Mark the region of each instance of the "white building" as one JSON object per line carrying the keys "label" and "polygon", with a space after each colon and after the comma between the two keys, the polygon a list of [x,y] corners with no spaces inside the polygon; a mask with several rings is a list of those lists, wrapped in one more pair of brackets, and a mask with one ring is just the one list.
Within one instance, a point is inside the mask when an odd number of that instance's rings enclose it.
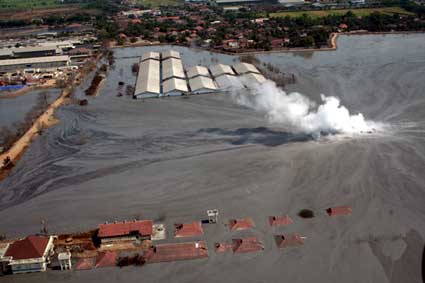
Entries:
{"label": "white building", "polygon": [[266,78],[263,75],[255,73],[248,73],[241,76],[241,81],[248,87],[249,87],[256,83],[257,84],[261,84],[265,82],[266,82]]}
{"label": "white building", "polygon": [[202,76],[198,76],[189,80],[189,84],[191,89],[192,94],[199,94],[215,92],[217,88],[213,80],[210,78]]}
{"label": "white building", "polygon": [[137,98],[145,98],[158,97],[160,94],[160,65],[159,61],[149,59],[140,63],[139,68],[136,84],[134,96]]}
{"label": "white building", "polygon": [[197,65],[199,66],[194,66],[188,69],[187,72],[187,77],[190,79],[197,76],[203,76],[210,77],[210,76],[209,72],[207,68],[203,66],[201,66]]}
{"label": "white building", "polygon": [[26,58],[18,59],[12,59],[0,60],[0,72],[13,72],[17,70],[30,69],[28,68],[39,69],[52,69],[60,67],[68,66],[70,63],[70,56],[47,56],[45,57]]}
{"label": "white building", "polygon": [[71,253],[68,251],[64,252],[62,252],[58,254],[58,260],[60,264],[61,270],[70,270],[72,267],[71,257]]}
{"label": "white building", "polygon": [[160,53],[158,52],[146,52],[142,54],[141,59],[140,61],[142,62],[147,60],[150,59],[156,60],[160,60]]}
{"label": "white building", "polygon": [[20,273],[39,272],[46,271],[47,266],[50,262],[50,258],[53,254],[53,237],[51,236],[47,237],[43,236],[28,236],[27,238],[13,242],[8,248],[3,258],[9,258],[9,266],[11,266],[12,272],[15,274]]}
{"label": "white building", "polygon": [[185,75],[182,63],[180,59],[173,58],[169,58],[163,61],[162,62],[162,80],[166,80],[173,77],[185,79]]}
{"label": "white building", "polygon": [[237,74],[241,75],[247,73],[256,73],[260,74],[260,73],[257,68],[253,65],[248,63],[239,63],[233,66],[233,67]]}
{"label": "white building", "polygon": [[220,76],[224,74],[234,75],[235,74],[231,67],[228,65],[220,64],[218,64],[211,67],[210,66],[210,70],[213,76],[216,77]]}
{"label": "white building", "polygon": [[172,50],[169,50],[162,52],[162,59],[165,60],[169,58],[172,58],[181,59],[180,53],[178,51]]}
{"label": "white building", "polygon": [[180,96],[185,94],[188,93],[188,88],[186,80],[181,79],[177,78],[172,78],[163,82],[163,95],[166,96]]}
{"label": "white building", "polygon": [[226,74],[215,78],[215,80],[219,88],[222,90],[240,89],[244,87],[242,83],[238,77],[231,75]]}

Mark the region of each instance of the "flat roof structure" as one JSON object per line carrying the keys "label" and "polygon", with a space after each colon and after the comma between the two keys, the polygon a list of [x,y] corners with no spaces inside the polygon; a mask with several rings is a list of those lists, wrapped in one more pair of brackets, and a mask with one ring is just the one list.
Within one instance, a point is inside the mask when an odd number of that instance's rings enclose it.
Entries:
{"label": "flat roof structure", "polygon": [[333,207],[326,209],[327,214],[330,216],[344,215],[348,215],[352,214],[352,210],[351,207],[345,206],[339,206],[337,207]]}
{"label": "flat roof structure", "polygon": [[208,257],[208,249],[206,241],[197,241],[195,242],[176,243],[164,244],[160,244],[151,249],[145,253],[145,258],[148,263],[165,262],[196,259]]}
{"label": "flat roof structure", "polygon": [[289,216],[285,215],[286,216],[270,216],[269,219],[269,224],[274,227],[288,225],[293,223],[293,221]]}
{"label": "flat roof structure", "polygon": [[231,231],[235,231],[249,229],[250,229],[256,226],[251,218],[245,218],[243,219],[233,219],[229,220],[229,228]]}
{"label": "flat roof structure", "polygon": [[254,83],[261,84],[265,82],[266,82],[266,78],[263,75],[255,73],[247,73],[241,76],[242,80],[244,83],[244,84],[248,86],[253,84]]}
{"label": "flat roof structure", "polygon": [[158,52],[146,52],[142,54],[140,61],[144,61],[150,59],[156,60],[160,60],[160,53]]}
{"label": "flat roof structure", "polygon": [[173,77],[185,79],[185,74],[184,72],[182,63],[180,59],[173,58],[169,58],[163,61],[162,62],[162,80],[166,80]]}
{"label": "flat roof structure", "polygon": [[210,77],[210,76],[209,72],[207,68],[203,66],[201,66],[197,65],[199,66],[194,66],[188,69],[187,72],[187,76],[189,79],[198,76],[203,76]]}
{"label": "flat roof structure", "polygon": [[167,50],[163,52],[162,53],[162,59],[165,60],[169,58],[172,58],[181,59],[181,57],[179,52],[174,50]]}
{"label": "flat roof structure", "polygon": [[34,64],[48,63],[57,62],[68,62],[70,61],[70,57],[65,55],[60,55],[62,56],[54,56],[38,57],[30,58],[12,59],[0,60],[0,67],[7,66],[17,65]]}
{"label": "flat roof structure", "polygon": [[302,237],[298,234],[292,234],[290,235],[285,236],[283,235],[278,235],[274,236],[277,247],[280,248],[292,247],[299,246],[304,244],[304,241]]}
{"label": "flat roof structure", "polygon": [[150,220],[141,220],[137,221],[126,221],[122,222],[114,223],[99,224],[98,229],[99,227],[98,238],[109,237],[117,237],[122,236],[129,235],[135,232],[139,233],[141,235],[152,235],[153,231],[152,227],[154,223]]}
{"label": "flat roof structure", "polygon": [[260,73],[257,68],[253,65],[248,63],[239,63],[234,65],[233,66],[233,67],[237,74],[242,75],[242,74],[251,73],[256,73],[260,74]]}
{"label": "flat roof structure", "polygon": [[217,90],[217,88],[212,79],[207,77],[202,76],[198,76],[189,80],[189,83],[192,93],[205,93],[212,92]]}
{"label": "flat roof structure", "polygon": [[224,90],[233,88],[238,89],[243,88],[243,84],[242,83],[238,77],[231,75],[225,74],[215,78],[215,80],[219,88]]}
{"label": "flat roof structure", "polygon": [[175,224],[174,236],[177,238],[182,237],[195,237],[203,235],[204,233],[201,222],[199,221],[195,221],[197,222],[179,224]]}
{"label": "flat roof structure", "polygon": [[14,54],[28,53],[37,52],[46,52],[50,51],[53,52],[57,52],[58,50],[57,46],[56,45],[52,45],[50,46],[34,46],[24,47],[14,48],[13,51]]}
{"label": "flat roof structure", "polygon": [[134,93],[136,97],[139,96],[143,98],[151,97],[155,97],[159,96],[160,92],[160,65],[159,61],[155,60],[149,60],[144,61],[139,64],[139,70],[136,82],[135,93]]}
{"label": "flat roof structure", "polygon": [[220,64],[218,64],[211,67],[210,66],[210,70],[213,76],[216,77],[220,76],[224,74],[233,75],[235,74],[232,68],[228,65]]}
{"label": "flat roof structure", "polygon": [[242,238],[234,239],[232,241],[232,249],[234,253],[243,253],[254,252],[264,250],[264,246],[262,242],[255,237],[250,237],[246,238]]}
{"label": "flat roof structure", "polygon": [[163,94],[166,96],[173,96],[180,95],[184,94],[188,92],[188,88],[186,80],[177,78],[172,78],[163,82]]}

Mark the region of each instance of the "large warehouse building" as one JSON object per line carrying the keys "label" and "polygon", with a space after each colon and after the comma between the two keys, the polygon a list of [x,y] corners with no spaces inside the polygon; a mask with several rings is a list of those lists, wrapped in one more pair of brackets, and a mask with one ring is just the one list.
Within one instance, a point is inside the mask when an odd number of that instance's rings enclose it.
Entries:
{"label": "large warehouse building", "polygon": [[189,80],[189,84],[191,89],[191,93],[195,94],[199,94],[210,93],[217,91],[217,88],[213,80],[210,78],[202,76],[198,76]]}
{"label": "large warehouse building", "polygon": [[218,64],[211,67],[210,66],[210,70],[213,76],[216,77],[226,74],[230,75],[234,75],[235,74],[231,67],[228,65],[220,64]]}
{"label": "large warehouse building", "polygon": [[187,76],[189,79],[193,78],[197,76],[201,76],[210,77],[210,76],[209,72],[207,68],[203,66],[193,66],[187,70]]}
{"label": "large warehouse building", "polygon": [[177,59],[172,57],[168,57],[167,59],[162,61],[162,80],[166,80],[170,78],[178,78],[185,79],[185,75],[182,63],[180,59]]}
{"label": "large warehouse building", "polygon": [[139,68],[136,84],[134,96],[137,98],[143,98],[158,97],[160,94],[160,62],[152,59],[148,59],[140,63]]}
{"label": "large warehouse building", "polygon": [[248,73],[256,73],[260,74],[259,70],[253,65],[248,63],[239,63],[233,66],[233,67],[237,74],[242,75]]}
{"label": "large warehouse building", "polygon": [[70,64],[70,56],[48,56],[46,57],[27,58],[17,59],[12,59],[0,60],[0,72],[13,72],[17,70],[32,69],[49,69],[67,66]]}
{"label": "large warehouse building", "polygon": [[177,78],[172,78],[163,82],[163,96],[179,96],[184,95],[188,93],[188,89],[186,80]]}

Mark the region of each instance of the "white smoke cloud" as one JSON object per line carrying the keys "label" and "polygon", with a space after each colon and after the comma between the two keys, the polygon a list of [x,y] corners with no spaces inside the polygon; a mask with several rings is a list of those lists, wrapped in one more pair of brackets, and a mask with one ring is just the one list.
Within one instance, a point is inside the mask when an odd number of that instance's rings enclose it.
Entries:
{"label": "white smoke cloud", "polygon": [[249,86],[249,89],[235,89],[231,92],[234,99],[238,104],[251,108],[259,112],[264,114],[270,123],[275,123],[283,126],[294,132],[311,134],[315,136],[319,136],[324,133],[330,134],[339,133],[349,134],[370,132],[375,130],[376,126],[375,122],[367,121],[361,113],[355,115],[351,115],[348,109],[342,105],[337,97],[321,95],[322,104],[318,105],[302,94],[295,92],[289,94],[278,87],[273,81],[268,80],[261,84],[243,81],[244,84]]}

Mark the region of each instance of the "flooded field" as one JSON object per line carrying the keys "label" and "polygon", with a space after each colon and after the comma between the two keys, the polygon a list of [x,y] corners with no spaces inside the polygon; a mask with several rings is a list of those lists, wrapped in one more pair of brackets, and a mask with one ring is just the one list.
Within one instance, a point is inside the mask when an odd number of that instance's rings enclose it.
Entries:
{"label": "flooded field", "polygon": [[[258,55],[259,60],[275,64],[284,71],[295,73],[298,81],[287,90],[300,92],[317,102],[322,94],[338,96],[351,113],[362,112],[367,119],[388,125],[383,132],[355,136],[327,137],[318,140],[294,138],[286,127],[268,123],[264,115],[238,105],[226,94],[193,96],[186,98],[135,100],[128,96],[117,97],[119,80],[130,86],[136,81],[130,67],[144,51],[166,49],[162,47],[115,49],[116,63],[98,97],[90,98],[88,107],[64,106],[56,113],[62,122],[47,131],[33,143],[8,178],[0,183],[0,231],[15,236],[39,232],[41,219],[47,219],[50,233],[76,231],[92,228],[105,221],[139,218],[145,218],[166,223],[169,228],[174,223],[205,219],[206,209],[217,208],[220,212],[220,224],[205,226],[205,237],[210,251],[208,259],[183,262],[152,264],[141,267],[111,268],[78,272],[50,271],[44,274],[19,275],[5,278],[10,282],[228,282],[277,282],[421,282],[421,264],[425,235],[425,80],[425,35],[357,36],[343,36],[338,39],[338,51],[307,53]],[[262,252],[239,255],[213,253],[214,242],[227,242],[238,236],[255,236],[263,241],[265,248]],[[225,63],[231,64],[239,60],[234,57],[176,48],[182,52],[184,65]],[[304,246],[280,251],[274,244],[273,234],[298,232],[307,238]],[[253,231],[229,232],[223,223],[234,217],[251,217],[257,226]],[[350,217],[328,218],[323,209],[336,205],[352,206],[353,213]],[[269,228],[267,216],[289,214],[294,220],[293,224],[280,228]],[[313,209],[317,217],[307,220],[296,215],[303,208]]]}

